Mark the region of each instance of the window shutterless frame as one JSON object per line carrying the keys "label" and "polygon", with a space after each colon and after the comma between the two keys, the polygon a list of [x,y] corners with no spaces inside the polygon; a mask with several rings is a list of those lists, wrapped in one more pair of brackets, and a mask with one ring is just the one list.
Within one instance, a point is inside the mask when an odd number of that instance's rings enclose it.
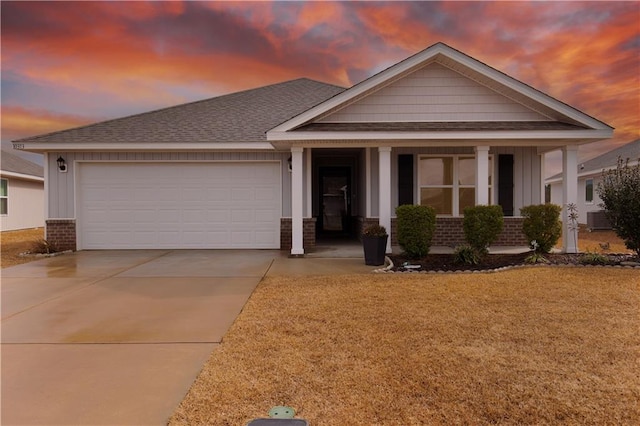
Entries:
{"label": "window shutterless frame", "polygon": [[0,179],[0,215],[7,215],[8,213],[8,180],[6,179]]}

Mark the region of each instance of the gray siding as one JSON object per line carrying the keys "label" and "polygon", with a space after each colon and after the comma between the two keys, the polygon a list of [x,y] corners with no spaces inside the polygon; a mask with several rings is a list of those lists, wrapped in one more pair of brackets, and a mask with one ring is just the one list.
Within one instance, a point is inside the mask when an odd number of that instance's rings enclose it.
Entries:
{"label": "gray siding", "polygon": [[[291,215],[291,175],[288,171],[287,160],[291,153],[273,152],[197,152],[189,153],[171,152],[145,153],[133,152],[129,153],[117,152],[53,152],[48,155],[49,166],[47,178],[49,184],[48,213],[48,219],[67,218],[72,219],[76,217],[75,206],[75,183],[77,170],[74,162],[81,161],[154,161],[179,162],[202,161],[281,161],[282,173],[282,215],[286,217]],[[68,165],[68,173],[60,173],[57,167],[56,160],[59,156],[63,157]]]}
{"label": "gray siding", "polygon": [[[502,154],[514,154],[514,215],[518,216],[522,207],[533,204],[540,204],[545,201],[541,197],[542,186],[541,165],[542,160],[535,147],[500,147],[491,149],[490,153],[495,155]],[[497,176],[497,162],[494,161],[494,176]],[[494,185],[494,199],[497,199],[497,185]]]}
{"label": "gray siding", "polygon": [[322,122],[369,122],[442,121],[544,121],[548,118],[440,64],[432,63],[364,98],[320,120]]}
{"label": "gray siding", "polygon": [[[532,204],[539,204],[543,202],[540,197],[541,193],[541,159],[535,147],[495,147],[490,149],[490,155],[494,156],[493,165],[493,202],[497,204],[497,154],[514,154],[514,214],[518,216],[521,207]],[[391,170],[392,207],[394,211],[398,204],[398,195],[397,190],[398,186],[397,171],[398,155],[405,154],[414,154],[414,188],[418,188],[418,155],[474,155],[474,148],[459,148],[447,147],[429,148],[423,147],[421,148],[403,148],[393,149]],[[378,217],[378,160],[377,149],[373,148],[372,153],[372,217]]]}

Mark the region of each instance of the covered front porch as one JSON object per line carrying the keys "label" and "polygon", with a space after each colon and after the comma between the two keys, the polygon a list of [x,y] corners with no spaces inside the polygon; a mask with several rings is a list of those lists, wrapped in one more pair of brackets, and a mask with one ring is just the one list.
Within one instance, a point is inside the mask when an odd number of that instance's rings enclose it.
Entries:
{"label": "covered front porch", "polygon": [[[304,256],[306,234],[315,235],[332,224],[337,227],[342,221],[325,214],[318,172],[323,165],[341,167],[336,154],[336,163],[332,165],[330,152],[357,152],[356,169],[351,172],[350,191],[335,194],[336,206],[348,202],[346,227],[357,217],[356,228],[374,221],[385,227],[391,235],[387,248],[389,253],[394,242],[394,213],[397,206],[405,204],[433,205],[438,216],[435,246],[440,244],[437,238],[448,239],[447,246],[463,243],[461,224],[465,206],[501,204],[507,224],[503,237],[512,238],[521,226],[520,209],[524,206],[543,203],[544,197],[544,153],[560,149],[563,153],[563,190],[565,204],[576,202],[578,146],[610,138],[614,132],[610,126],[445,44],[438,43],[365,80],[269,130],[266,137],[276,150],[291,152],[291,256]],[[571,230],[565,207],[563,212],[564,250],[570,253],[577,252],[577,239],[568,237]],[[518,245],[525,243],[520,231]],[[515,245],[504,240],[502,245]],[[322,153],[329,154],[323,161]]]}
{"label": "covered front porch", "polygon": [[[337,149],[333,147],[291,147],[291,219],[283,219],[282,248],[290,250],[292,256],[301,256],[322,246],[333,245],[356,244],[365,226],[376,223],[386,227],[391,237],[388,242],[387,252],[392,253],[392,246],[396,245],[395,208],[403,204],[426,204],[434,206],[438,212],[436,232],[432,246],[450,249],[465,242],[462,226],[464,208],[468,206],[494,204],[501,205],[505,216],[505,226],[495,247],[528,247],[529,243],[521,231],[523,218],[519,216],[520,207],[543,203],[544,197],[544,150],[533,146],[526,147],[481,145],[473,147],[432,146],[386,146]],[[565,161],[565,190],[575,198],[577,181],[577,158],[577,147],[566,146],[562,148]],[[564,219],[564,252],[577,253],[577,237],[566,238],[572,231]]]}

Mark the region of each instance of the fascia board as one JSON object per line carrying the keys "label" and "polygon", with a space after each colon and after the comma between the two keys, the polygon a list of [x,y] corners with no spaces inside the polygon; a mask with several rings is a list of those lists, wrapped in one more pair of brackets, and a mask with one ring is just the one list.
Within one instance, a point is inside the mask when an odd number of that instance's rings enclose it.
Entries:
{"label": "fascia board", "polygon": [[4,171],[4,170],[0,172],[0,175],[5,178],[14,178],[24,180],[35,181],[40,182],[44,182],[44,177],[35,176],[31,175],[14,172],[8,171]]}
{"label": "fascia board", "polygon": [[501,131],[497,132],[481,131],[413,132],[409,131],[397,132],[310,132],[298,131],[294,132],[276,131],[267,133],[267,140],[274,141],[337,140],[392,140],[400,142],[408,140],[492,140],[519,139],[547,139],[556,144],[558,139],[564,140],[569,139],[604,139],[612,137],[613,131],[609,129],[601,130],[537,131]]}
{"label": "fascia board", "polygon": [[448,55],[449,57],[474,71],[492,79],[509,88],[528,97],[529,98],[552,109],[565,116],[594,129],[612,129],[611,127],[600,121],[591,117],[586,114],[531,87],[475,59],[456,51],[451,51]]}
{"label": "fascia board", "polygon": [[420,53],[406,59],[328,100],[277,126],[267,132],[268,140],[270,133],[275,133],[289,131],[311,120],[327,111],[348,101],[396,76],[431,60],[441,54],[480,74],[485,76],[569,118],[594,129],[603,130],[612,128],[604,123],[525,84],[463,53],[442,44],[437,44]]}
{"label": "fascia board", "polygon": [[14,149],[31,152],[41,152],[64,151],[73,152],[84,151],[109,152],[118,151],[125,152],[130,151],[143,152],[147,151],[151,152],[203,151],[251,151],[274,150],[273,144],[266,142],[213,143],[110,143],[25,143],[13,142]]}

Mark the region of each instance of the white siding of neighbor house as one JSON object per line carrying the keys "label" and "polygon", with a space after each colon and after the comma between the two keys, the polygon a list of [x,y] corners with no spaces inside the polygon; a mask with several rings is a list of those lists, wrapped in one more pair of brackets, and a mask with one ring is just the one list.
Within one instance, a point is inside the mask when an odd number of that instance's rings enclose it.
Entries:
{"label": "white siding of neighbor house", "polygon": [[[228,152],[156,153],[90,152],[54,152],[48,156],[49,161],[48,174],[49,183],[48,212],[48,219],[76,219],[75,204],[75,175],[76,171],[75,162],[80,161],[144,161],[167,162],[191,162],[242,161],[281,161],[282,173],[282,217],[291,217],[291,174],[288,170],[287,160],[291,154],[287,152]],[[68,172],[62,173],[58,171],[56,160],[60,155],[64,158],[68,166]]]}
{"label": "white siding of neighbor house", "polygon": [[444,121],[545,121],[549,119],[542,115],[442,65],[436,63],[432,63],[362,99],[320,120],[320,122],[434,122]]}
{"label": "white siding of neighbor house", "polygon": [[40,227],[44,227],[44,182],[26,180],[9,177],[2,177],[7,180],[8,200],[8,206],[7,215],[0,216],[0,229],[3,231],[15,230]]}
{"label": "white siding of neighbor house", "polygon": [[[587,224],[587,213],[590,212],[602,210],[603,209],[599,206],[602,202],[597,191],[598,184],[601,180],[601,176],[578,177],[578,190],[577,203],[578,223],[583,224]],[[551,198],[550,202],[557,205],[564,206],[562,186],[562,181],[551,184]],[[586,202],[586,179],[593,179],[593,202],[589,203]]]}

